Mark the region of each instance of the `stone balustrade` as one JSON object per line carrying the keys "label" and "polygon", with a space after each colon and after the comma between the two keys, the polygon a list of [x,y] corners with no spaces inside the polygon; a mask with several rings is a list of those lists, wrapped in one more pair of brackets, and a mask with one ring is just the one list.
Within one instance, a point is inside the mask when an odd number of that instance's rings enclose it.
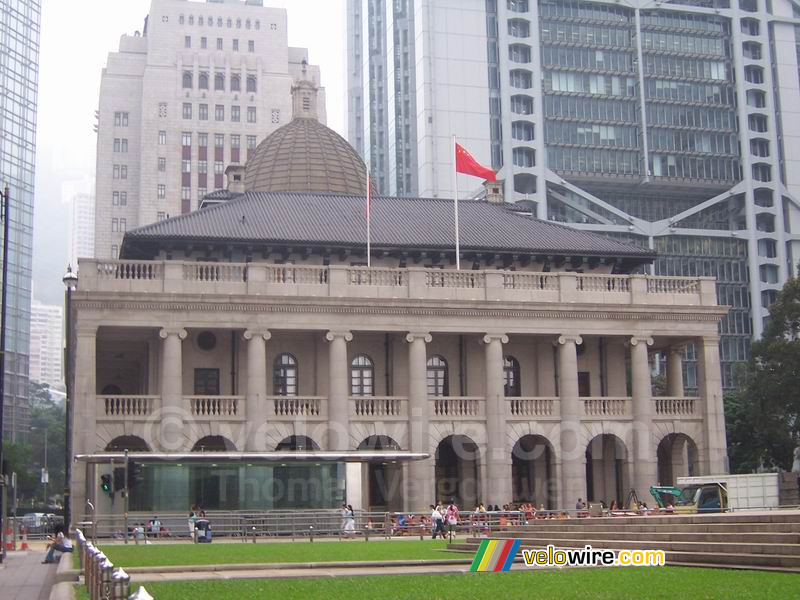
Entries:
{"label": "stone balustrade", "polygon": [[244,396],[184,396],[184,401],[192,418],[246,421],[245,406],[245,400]]}
{"label": "stone balustrade", "polygon": [[267,401],[272,403],[271,420],[286,420],[293,421],[298,420],[323,421],[327,419],[327,398],[319,396],[269,396]]}
{"label": "stone balustrade", "polygon": [[350,415],[350,419],[354,421],[371,421],[377,419],[383,420],[404,419],[408,418],[407,401],[407,397],[379,396],[360,396],[350,398],[351,410]]}
{"label": "stone balustrade", "polygon": [[654,409],[654,418],[694,417],[699,418],[701,417],[699,409],[700,402],[700,398],[694,397],[653,397]]}
{"label": "stone balustrade", "polygon": [[507,419],[511,421],[525,421],[553,419],[560,419],[559,399],[554,397],[510,397],[506,399],[508,407]]}
{"label": "stone balustrade", "polygon": [[121,420],[126,421],[145,420],[155,413],[160,407],[161,396],[141,395],[103,395],[97,397],[97,420]]}
{"label": "stone balustrade", "polygon": [[482,397],[459,397],[453,396],[447,397],[429,397],[429,419],[434,420],[481,420],[485,418],[485,399]]}
{"label": "stone balustrade", "polygon": [[277,265],[264,263],[209,263],[186,261],[143,261],[80,259],[79,291],[287,296],[318,296],[342,298],[402,298],[422,300],[454,300],[637,305],[716,305],[716,286],[713,278],[655,277],[644,275],[629,275],[484,271],[463,271],[416,268],[399,269],[334,266]]}
{"label": "stone balustrade", "polygon": [[586,397],[581,399],[584,407],[583,418],[591,420],[596,418],[605,419],[628,419],[632,417],[632,399],[629,397]]}

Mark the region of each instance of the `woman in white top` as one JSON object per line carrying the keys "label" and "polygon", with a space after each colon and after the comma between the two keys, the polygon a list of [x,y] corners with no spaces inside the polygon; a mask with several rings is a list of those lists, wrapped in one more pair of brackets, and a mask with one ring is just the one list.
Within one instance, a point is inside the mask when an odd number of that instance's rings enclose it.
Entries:
{"label": "woman in white top", "polygon": [[351,505],[347,504],[345,509],[344,520],[345,518],[344,530],[345,536],[353,538],[355,537],[355,524],[354,511]]}
{"label": "woman in white top", "polygon": [[55,563],[55,552],[68,553],[73,552],[73,546],[67,530],[66,534],[63,529],[58,529],[56,537],[53,543],[49,544],[49,549],[44,561],[43,564]]}

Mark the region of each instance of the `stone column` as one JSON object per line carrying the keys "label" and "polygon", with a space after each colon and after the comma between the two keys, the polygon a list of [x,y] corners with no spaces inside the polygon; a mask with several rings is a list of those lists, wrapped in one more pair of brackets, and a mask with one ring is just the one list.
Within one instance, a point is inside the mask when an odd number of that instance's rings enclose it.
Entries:
{"label": "stone column", "polygon": [[605,339],[605,358],[606,376],[607,396],[612,397],[623,397],[627,396],[627,384],[625,362],[626,364],[626,350],[624,339],[620,338],[609,337]]}
{"label": "stone column", "polygon": [[727,473],[728,468],[727,459],[727,446],[724,415],[719,346],[719,337],[715,335],[701,337],[696,341],[698,360],[698,384],[704,408],[704,427],[706,434],[706,450],[700,458],[704,471],[703,475],[720,474]]}
{"label": "stone column", "polygon": [[266,401],[267,391],[266,342],[270,339],[272,334],[268,331],[252,330],[246,330],[243,335],[247,343],[247,371],[246,394],[246,414],[248,431],[246,447],[248,451],[259,452],[266,452],[266,441],[264,435],[264,427],[268,417],[268,406]]}
{"label": "stone column", "polygon": [[[97,411],[96,354],[96,342],[97,326],[79,326],[75,330],[74,365],[74,384],[72,392],[72,454],[91,454],[99,450],[104,450],[104,444],[97,439],[96,428]],[[87,488],[92,482],[87,480],[87,472],[86,463],[73,462],[72,466],[70,487],[71,519],[73,525],[82,520],[87,511],[86,506]]]}
{"label": "stone column", "polygon": [[186,330],[182,328],[162,328],[159,335],[163,339],[161,357],[161,401],[162,409],[183,409],[183,375],[182,352],[182,342],[187,336]]}
{"label": "stone column", "polygon": [[[409,352],[408,362],[409,384],[408,388],[409,426],[409,439],[410,451],[426,453],[430,452],[427,383],[427,345],[432,339],[430,334],[422,332],[413,332],[406,336]],[[434,475],[435,455],[430,458],[408,463],[404,511],[415,512],[421,511],[434,501]]]}
{"label": "stone column", "polygon": [[574,507],[578,498],[586,499],[585,459],[585,450],[582,446],[581,423],[582,408],[580,404],[578,382],[577,357],[577,346],[583,342],[579,335],[562,335],[557,339],[558,357],[558,382],[561,417],[561,440],[552,440],[557,445],[556,450],[561,463],[561,497],[560,508]]}
{"label": "stone column", "polygon": [[482,483],[483,492],[481,498],[485,502],[501,505],[512,502],[511,459],[511,450],[506,448],[506,404],[504,385],[504,370],[503,344],[508,343],[508,336],[501,334],[487,334],[482,338],[485,345],[486,411],[486,439],[487,443],[485,457],[487,478]]}
{"label": "stone column", "polygon": [[683,397],[684,393],[683,370],[682,366],[683,354],[683,347],[669,347],[667,354],[667,396],[672,397]]}
{"label": "stone column", "polygon": [[655,455],[655,447],[653,443],[653,408],[651,384],[651,371],[649,362],[648,349],[653,343],[652,337],[633,336],[630,341],[631,351],[631,359],[633,418],[633,435],[629,438],[632,442],[627,452],[632,453],[633,469],[633,480],[632,484],[640,499],[647,497],[650,486],[657,484],[657,459]]}
{"label": "stone column", "polygon": [[329,354],[328,416],[327,451],[344,451],[348,449],[349,441],[349,413],[348,409],[349,395],[348,377],[349,371],[347,352],[347,343],[353,339],[352,333],[348,331],[328,331],[325,338],[330,342]]}

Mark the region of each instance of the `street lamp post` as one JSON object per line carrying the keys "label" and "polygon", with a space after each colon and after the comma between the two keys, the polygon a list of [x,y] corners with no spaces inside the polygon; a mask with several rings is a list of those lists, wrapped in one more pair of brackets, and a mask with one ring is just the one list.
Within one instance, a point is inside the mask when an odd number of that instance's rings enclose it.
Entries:
{"label": "street lamp post", "polygon": [[65,480],[63,497],[64,509],[64,524],[69,529],[71,522],[71,498],[70,494],[71,484],[72,444],[72,420],[74,389],[74,379],[72,369],[72,334],[71,297],[73,290],[77,288],[78,276],[73,271],[70,264],[62,280],[65,286],[65,314],[65,336],[66,340],[64,361],[65,369],[65,437]]}
{"label": "street lamp post", "polygon": [[[2,284],[0,316],[0,543],[2,547],[0,551],[0,564],[5,559],[5,521],[7,484],[3,470],[4,460],[3,448],[4,440],[4,421],[5,403],[4,398],[6,339],[7,283],[10,215],[9,214],[10,194],[8,184],[0,194],[3,200],[1,217],[3,222],[3,247],[2,270]],[[12,411],[16,408],[12,405]]]}

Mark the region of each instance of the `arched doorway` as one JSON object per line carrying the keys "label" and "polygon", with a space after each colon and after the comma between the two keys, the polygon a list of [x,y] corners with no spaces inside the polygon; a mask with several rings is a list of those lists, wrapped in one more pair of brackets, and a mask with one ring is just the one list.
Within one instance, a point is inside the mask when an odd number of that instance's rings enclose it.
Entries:
{"label": "arched doorway", "polygon": [[[394,510],[402,508],[402,465],[398,463],[376,462],[365,463],[366,475],[366,498],[368,507],[372,510]],[[378,451],[395,450],[400,450],[399,444],[391,437],[380,435],[372,435],[362,441],[358,446],[358,450],[374,450]]]}
{"label": "arched doorway", "polygon": [[697,475],[698,451],[695,442],[687,435],[680,433],[671,433],[663,438],[659,444],[657,451],[658,469],[658,478],[660,485],[676,485],[678,477]]}
{"label": "arched doorway", "polygon": [[303,435],[293,435],[283,439],[277,445],[275,449],[277,451],[319,451],[320,449],[319,445],[310,437]]}
{"label": "arched doorway", "polygon": [[525,435],[516,442],[512,451],[512,489],[514,502],[532,502],[537,507],[544,505],[548,510],[557,507],[557,496],[554,459],[554,452],[551,444],[545,437],[538,435]]}
{"label": "arched doorway", "polygon": [[[237,472],[231,467],[226,465],[208,464],[191,464],[189,471],[189,487],[192,503],[208,510],[238,510],[239,490]],[[210,435],[199,439],[192,448],[192,452],[236,452],[236,446],[231,440],[219,435]]]}
{"label": "arched doorway", "polygon": [[105,450],[109,452],[122,452],[126,450],[130,452],[150,452],[150,449],[146,442],[140,437],[131,435],[123,435],[112,439],[106,446]]}
{"label": "arched doorway", "polygon": [[589,443],[586,450],[586,468],[587,500],[599,502],[604,502],[606,506],[610,506],[611,502],[615,500],[619,506],[626,500],[629,483],[626,471],[627,449],[623,441],[613,434],[602,434],[593,438]]}
{"label": "arched doorway", "polygon": [[437,447],[435,455],[435,486],[436,498],[432,498],[431,502],[439,501],[446,502],[452,499],[462,508],[470,510],[479,502],[480,481],[479,474],[479,449],[473,440],[467,436],[461,435],[451,435],[442,440]]}
{"label": "arched doorway", "polygon": [[223,436],[215,435],[206,436],[198,440],[194,445],[191,452],[234,452],[237,450],[235,444],[230,440]]}

